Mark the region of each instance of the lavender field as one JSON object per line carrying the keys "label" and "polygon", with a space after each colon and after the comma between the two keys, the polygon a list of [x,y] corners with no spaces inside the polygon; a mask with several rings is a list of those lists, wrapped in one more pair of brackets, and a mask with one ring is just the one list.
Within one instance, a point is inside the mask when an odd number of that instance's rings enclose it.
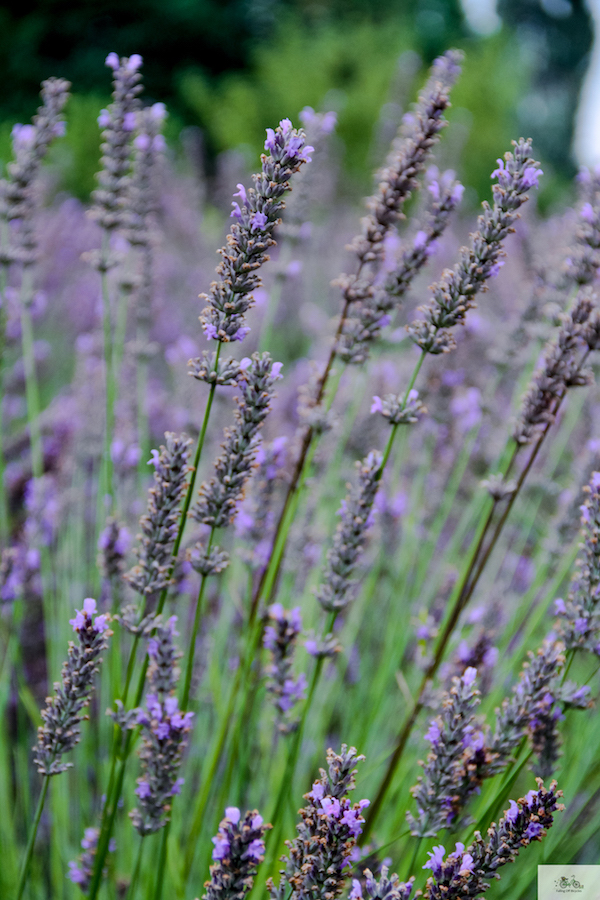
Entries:
{"label": "lavender field", "polygon": [[89,206],[57,189],[52,151],[68,128],[69,83],[57,77],[44,82],[37,116],[12,130],[12,153],[0,190],[0,899],[70,900],[81,895],[109,900],[383,900],[535,897],[538,864],[596,863],[600,849],[600,723],[595,706],[600,664],[600,412],[595,381],[600,335],[600,170],[579,172],[567,205],[543,218],[535,200],[544,178],[534,143],[518,134],[489,160],[490,194],[481,206],[447,166],[454,150],[443,132],[463,54],[450,50],[436,60],[374,177],[372,196],[358,206],[345,188],[334,111],[304,108],[299,121],[273,121],[251,174],[238,154],[223,154],[212,177],[200,174],[191,144],[183,162],[165,142],[166,106],[144,102],[142,57],[107,55],[106,77],[114,79],[111,104],[98,112],[101,167]]}

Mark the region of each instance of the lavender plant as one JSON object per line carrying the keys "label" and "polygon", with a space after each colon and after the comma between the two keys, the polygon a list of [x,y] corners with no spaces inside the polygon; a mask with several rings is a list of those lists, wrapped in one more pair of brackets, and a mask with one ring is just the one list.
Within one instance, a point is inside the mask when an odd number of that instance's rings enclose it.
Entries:
{"label": "lavender plant", "polygon": [[[139,56],[106,59],[114,75],[114,98],[100,118],[104,148],[92,215],[58,193],[43,203],[41,165],[48,144],[60,131],[67,86],[61,80],[46,82],[43,107],[33,125],[15,130],[15,162],[2,187],[2,465],[4,511],[0,529],[0,896],[63,897],[68,879],[89,896],[405,899],[482,896],[499,875],[507,897],[528,894],[539,858],[530,844],[543,840],[547,858],[576,864],[597,850],[600,782],[593,750],[600,738],[593,702],[596,692],[600,432],[597,429],[593,355],[600,336],[596,280],[600,194],[597,170],[580,176],[575,209],[543,218],[528,200],[542,173],[529,140],[498,161],[491,203],[484,205],[466,247],[462,238],[471,208],[459,211],[463,190],[448,164],[466,172],[469,161],[439,141],[461,57],[447,52],[435,64],[414,110],[406,115],[349,256],[355,274],[341,276],[342,308],[338,310],[329,283],[338,271],[353,271],[341,256],[347,236],[356,233],[347,182],[338,201],[334,114],[304,109],[305,132],[286,119],[268,129],[259,171],[250,181],[231,156],[217,160],[217,175],[199,175],[164,144],[161,102],[142,107]],[[48,673],[59,671],[74,595],[90,598],[70,621],[75,634],[61,680],[44,704]],[[27,409],[31,358],[44,381],[45,408],[39,416]],[[216,228],[230,226],[213,283],[211,242]],[[374,799],[352,803],[358,757],[350,742],[366,749],[360,794]],[[22,298],[46,345],[23,334]],[[540,780],[556,776],[569,802],[562,809],[554,781],[547,791]],[[197,327],[197,285],[210,284]],[[292,840],[301,785],[311,784]],[[314,779],[325,746],[328,768]]]}

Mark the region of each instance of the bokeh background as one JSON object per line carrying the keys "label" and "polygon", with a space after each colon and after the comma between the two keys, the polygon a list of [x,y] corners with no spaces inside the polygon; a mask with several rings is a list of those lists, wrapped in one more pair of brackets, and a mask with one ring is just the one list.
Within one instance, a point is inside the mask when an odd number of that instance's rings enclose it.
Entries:
{"label": "bokeh background", "polygon": [[500,148],[522,133],[532,137],[546,174],[540,200],[543,210],[559,202],[579,162],[589,163],[594,153],[594,64],[594,14],[600,0],[445,0],[172,0],[167,4],[160,0],[36,0],[10,0],[0,6],[0,161],[9,156],[11,126],[29,119],[36,107],[40,80],[56,74],[72,80],[68,135],[55,149],[52,160],[60,175],[56,187],[87,199],[98,167],[97,109],[109,101],[110,72],[102,64],[108,51],[143,54],[146,99],[166,101],[170,114],[167,134],[173,157],[195,162],[209,177],[217,172],[220,154],[240,154],[253,160],[262,143],[265,128],[285,115],[296,119],[304,105],[338,112],[345,189],[352,194],[368,191],[372,172],[433,57],[452,45],[466,50],[465,70],[453,95],[452,159],[474,202],[488,194],[490,165]]}

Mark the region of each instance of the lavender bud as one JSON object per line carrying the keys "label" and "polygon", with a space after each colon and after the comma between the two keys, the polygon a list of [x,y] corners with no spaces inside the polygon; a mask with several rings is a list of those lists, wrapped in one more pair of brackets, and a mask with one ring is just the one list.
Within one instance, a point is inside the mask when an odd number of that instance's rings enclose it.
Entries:
{"label": "lavender bud", "polygon": [[420,837],[434,837],[440,829],[451,825],[469,797],[481,783],[480,771],[487,762],[484,735],[474,726],[474,712],[480,701],[480,694],[475,685],[476,670],[468,667],[462,677],[453,679],[453,688],[445,695],[440,715],[432,721],[425,737],[432,746],[425,763],[421,763],[424,771],[411,792],[417,802],[418,818],[407,812],[407,818],[413,835]]}
{"label": "lavender bud", "polygon": [[93,679],[101,661],[100,654],[108,645],[108,638],[112,633],[108,628],[109,616],[96,614],[96,601],[88,597],[84,602],[82,611],[76,610],[76,617],[69,621],[77,635],[79,643],[69,642],[68,657],[62,668],[62,681],[54,684],[55,696],[46,700],[46,707],[41,713],[43,725],[38,728],[38,740],[33,752],[38,772],[43,775],[55,775],[71,767],[72,763],[61,763],[61,757],[78,743],[80,738],[80,724],[84,716],[81,711],[88,705],[93,686]]}
{"label": "lavender bud", "polygon": [[337,653],[341,652],[342,648],[339,642],[335,636],[331,634],[319,637],[317,637],[310,631],[304,644],[307,653],[316,659],[334,658]]}
{"label": "lavender bud", "polygon": [[266,832],[272,826],[263,824],[263,819],[256,810],[247,812],[243,819],[237,807],[230,807],[225,810],[225,818],[221,821],[217,835],[212,839],[214,846],[213,855],[214,863],[210,868],[210,880],[205,882],[205,891],[202,900],[242,900],[252,888],[258,865],[264,858],[264,837]]}
{"label": "lavender bud", "polygon": [[313,784],[312,790],[304,796],[307,805],[300,811],[301,820],[297,827],[298,835],[293,841],[286,842],[289,852],[285,859],[279,885],[276,889],[271,878],[267,883],[272,900],[299,900],[307,896],[323,898],[339,896],[347,877],[347,865],[352,851],[362,830],[363,819],[362,810],[370,803],[366,799],[352,805],[345,794],[354,788],[354,765],[365,757],[356,755],[356,750],[343,745],[340,756],[328,750],[328,773],[321,769],[321,778]]}
{"label": "lavender bud", "polygon": [[[368,897],[372,900],[408,900],[412,891],[414,880],[414,876],[410,878],[407,883],[400,882],[399,878],[397,874],[393,874],[388,878],[388,867],[382,864],[379,880],[375,879],[370,869],[366,868],[363,873],[365,880],[365,886]],[[360,882],[355,879],[353,881],[353,889],[357,893],[349,896],[362,899],[363,896]]]}
{"label": "lavender bud", "polygon": [[142,773],[135,791],[140,806],[129,813],[134,826],[141,835],[152,834],[165,825],[169,818],[172,796],[179,793],[183,780],[178,775],[182,757],[192,725],[193,713],[180,711],[175,693],[178,674],[175,663],[179,655],[174,644],[176,617],[172,617],[165,626],[159,626],[154,637],[148,640],[148,655],[150,659],[147,676],[149,691],[146,698],[146,711],[139,710],[138,722],[142,727],[143,741],[140,756],[142,763]]}
{"label": "lavender bud", "polygon": [[491,475],[486,479],[481,482],[481,486],[488,492],[495,502],[500,502],[514,493],[517,484],[512,480],[506,481],[503,473],[497,473]]}
{"label": "lavender bud", "polygon": [[14,159],[7,167],[8,178],[0,181],[0,218],[8,222],[18,222],[18,228],[10,228],[10,247],[3,248],[1,261],[7,264],[18,261],[26,265],[32,264],[36,258],[37,242],[33,227],[33,221],[38,203],[39,175],[41,164],[52,141],[65,132],[62,112],[69,96],[70,83],[61,78],[50,78],[42,83],[41,97],[43,102],[33,120],[33,125],[15,125],[12,131]]}
{"label": "lavender bud", "polygon": [[265,145],[268,155],[262,154],[262,172],[253,176],[254,187],[246,190],[243,185],[238,185],[239,191],[234,196],[239,198],[239,203],[234,201],[231,215],[235,220],[231,227],[226,247],[219,251],[222,259],[217,269],[218,280],[212,283],[209,295],[199,295],[209,303],[202,313],[200,320],[207,338],[225,342],[243,340],[249,329],[245,325],[244,313],[254,304],[252,293],[262,284],[257,271],[268,258],[267,250],[275,244],[272,234],[284,207],[283,195],[288,188],[291,176],[299,170],[303,163],[310,161],[309,153],[314,149],[305,145],[304,132],[293,129],[290,121],[284,118],[275,131],[268,129]]}
{"label": "lavender bud", "polygon": [[589,320],[593,307],[592,296],[587,292],[580,292],[571,311],[561,317],[561,324],[556,339],[547,347],[542,364],[533,377],[532,382],[524,398],[520,414],[513,435],[518,444],[528,444],[542,431],[554,421],[557,405],[568,388],[590,384],[591,374],[581,368],[580,350],[583,346],[585,338],[585,327]]}
{"label": "lavender bud", "polygon": [[536,840],[541,841],[554,822],[553,813],[564,808],[557,800],[563,793],[556,790],[556,782],[552,782],[547,792],[541,779],[537,779],[538,790],[529,792],[526,798],[510,802],[510,807],[498,824],[493,823],[487,833],[488,840],[484,841],[479,832],[475,832],[475,842],[465,849],[464,844],[457,842],[455,851],[445,858],[445,848],[440,845],[430,852],[430,860],[422,867],[431,869],[432,876],[428,879],[424,896],[425,900],[459,900],[463,898],[480,896],[489,888],[491,879],[499,877],[497,870],[503,865],[516,859],[521,848]]}
{"label": "lavender bud", "polygon": [[471,247],[462,250],[457,264],[453,270],[445,270],[440,283],[432,286],[433,297],[427,305],[420,308],[423,318],[415,320],[407,329],[412,340],[426,353],[437,354],[447,352],[456,345],[450,329],[465,321],[467,311],[475,306],[474,296],[486,288],[486,281],[496,273],[501,257],[503,240],[514,230],[513,225],[519,208],[527,199],[527,190],[537,185],[537,179],[541,172],[530,154],[531,142],[520,139],[518,143],[514,143],[514,153],[507,153],[504,160],[498,160],[499,168],[492,173],[492,177],[497,177],[499,183],[493,187],[493,206],[483,203],[483,213],[478,220],[478,229],[471,237]]}
{"label": "lavender bud", "polygon": [[235,517],[238,503],[243,495],[244,487],[253,467],[259,440],[258,433],[268,414],[276,380],[280,377],[281,363],[272,363],[269,353],[255,354],[251,358],[244,358],[240,365],[242,372],[238,382],[241,393],[235,415],[235,426],[225,429],[225,439],[222,445],[224,451],[215,463],[215,473],[209,481],[203,483],[199,490],[199,499],[192,512],[193,517],[200,523],[214,527],[227,527]]}
{"label": "lavender bud", "polygon": [[166,432],[166,446],[161,447],[160,452],[153,450],[150,462],[155,468],[154,478],[155,484],[149,489],[148,514],[139,519],[141,527],[140,546],[137,551],[139,562],[124,577],[132,587],[141,594],[148,596],[165,587],[170,583],[168,575],[172,549],[176,537],[179,515],[179,505],[186,486],[186,477],[189,470],[188,463],[191,441],[186,437]]}
{"label": "lavender bud", "polygon": [[412,389],[406,398],[402,395],[387,394],[383,399],[377,396],[373,396],[373,402],[370,409],[371,414],[378,412],[392,425],[415,424],[421,417],[427,413],[427,409],[418,398],[418,391]]}
{"label": "lavender bud", "polygon": [[189,374],[198,380],[211,384],[215,384],[223,386],[236,385],[241,373],[238,361],[232,358],[223,359],[219,359],[215,369],[216,352],[203,351],[201,357],[190,360],[188,364]]}
{"label": "lavender bud", "polygon": [[371,524],[374,500],[379,486],[382,458],[380,453],[373,451],[357,466],[359,473],[359,484],[351,488],[341,511],[342,520],[337,528],[332,547],[328,552],[326,569],[321,587],[317,591],[317,599],[325,610],[338,613],[350,603],[349,591],[354,583],[351,578],[364,545],[367,531]]}
{"label": "lavender bud", "polygon": [[273,697],[277,713],[277,729],[283,733],[288,733],[295,729],[298,723],[292,716],[292,710],[296,703],[304,697],[307,686],[306,676],[302,672],[296,680],[292,676],[292,668],[297,637],[302,631],[300,608],[296,607],[290,612],[285,611],[280,603],[275,603],[268,609],[268,624],[265,629],[263,641],[264,645],[271,653],[271,661],[267,669],[267,689]]}
{"label": "lavender bud", "polygon": [[192,550],[188,557],[191,564],[195,570],[205,577],[215,574],[220,574],[229,564],[230,558],[228,553],[215,546],[208,551],[199,541]]}
{"label": "lavender bud", "polygon": [[167,114],[163,104],[156,104],[136,112],[136,128],[137,134],[133,141],[134,150],[132,172],[127,187],[127,196],[128,222],[127,239],[132,245],[144,248],[151,246],[153,218],[159,207],[156,176],[164,148],[164,139],[160,133],[162,124]]}

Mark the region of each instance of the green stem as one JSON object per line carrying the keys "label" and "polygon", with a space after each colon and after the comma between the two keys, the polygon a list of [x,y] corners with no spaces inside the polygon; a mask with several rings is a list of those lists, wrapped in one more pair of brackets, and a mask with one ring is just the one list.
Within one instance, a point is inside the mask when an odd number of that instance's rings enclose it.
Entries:
{"label": "green stem", "polygon": [[142,834],[140,841],[135,865],[131,880],[128,888],[125,900],[134,900],[136,890],[140,872],[144,846],[145,846],[144,836]]}
{"label": "green stem", "polygon": [[160,850],[155,887],[153,894],[153,900],[159,900],[162,896],[166,866],[167,862],[168,840],[170,829],[171,819],[165,825],[162,832]]}
{"label": "green stem", "polygon": [[[181,703],[181,709],[186,710],[188,705],[190,694],[196,644],[198,631],[201,618],[203,601],[207,579],[206,575],[202,574],[196,605],[193,627],[189,645],[184,686]],[[210,533],[205,554],[208,556],[210,552],[214,536],[215,529],[213,526]]]}
{"label": "green stem", "polygon": [[105,374],[105,427],[103,481],[99,499],[99,511],[104,501],[105,494],[109,496],[111,505],[113,500],[113,469],[110,451],[111,447],[114,423],[115,384],[110,296],[108,281],[107,263],[109,252],[110,232],[105,229],[102,236],[101,259],[101,284],[102,304],[103,348]]}
{"label": "green stem", "polygon": [[[102,815],[100,832],[94,870],[89,891],[89,900],[95,900],[99,889],[103,869],[116,814],[118,801],[122,790],[126,763],[133,744],[133,736],[131,731],[126,738],[118,773],[114,782],[114,797],[107,793]],[[193,495],[197,471],[206,435],[208,423],[217,384],[213,383],[210,388],[201,429],[198,440],[189,482],[181,512],[178,531],[172,553],[172,563],[169,570],[169,579],[173,572],[177,555],[180,547]],[[146,653],[139,675],[134,707],[140,704],[143,693],[148,661]],[[127,691],[134,669],[136,653],[139,638],[136,634],[128,662],[126,687]],[[160,594],[156,610],[156,616],[163,611],[168,592],[166,587]],[[119,741],[115,740],[113,751],[113,758],[111,762],[111,776],[116,765]],[[222,345],[218,342],[214,367],[216,371]],[[128,694],[124,691],[123,697],[125,702]]]}
{"label": "green stem", "polygon": [[16,900],[21,900],[26,884],[29,872],[29,868],[39,825],[49,785],[50,779],[50,775],[45,775],[35,814],[34,820],[21,870],[17,891]]}
{"label": "green stem", "polygon": [[33,328],[29,305],[31,298],[31,282],[32,274],[29,267],[25,267],[22,278],[20,309],[23,359],[24,365],[28,423],[31,451],[32,472],[35,479],[39,478],[43,473],[43,461],[41,437],[39,418],[40,409],[39,390],[37,381],[34,349]]}

